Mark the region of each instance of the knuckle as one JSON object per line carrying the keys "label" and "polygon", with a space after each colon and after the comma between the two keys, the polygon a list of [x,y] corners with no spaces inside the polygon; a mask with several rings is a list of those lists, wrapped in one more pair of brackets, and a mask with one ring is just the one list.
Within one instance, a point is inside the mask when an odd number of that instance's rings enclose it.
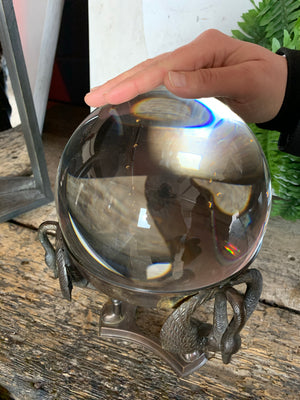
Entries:
{"label": "knuckle", "polygon": [[219,38],[224,35],[218,30],[213,28],[211,28],[203,32],[200,36],[208,40],[214,40],[219,39]]}

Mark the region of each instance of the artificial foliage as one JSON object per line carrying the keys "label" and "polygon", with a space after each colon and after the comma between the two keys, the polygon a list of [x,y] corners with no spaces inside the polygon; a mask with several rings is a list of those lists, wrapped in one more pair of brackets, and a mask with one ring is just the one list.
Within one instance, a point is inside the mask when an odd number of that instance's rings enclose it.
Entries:
{"label": "artificial foliage", "polygon": [[258,44],[271,50],[274,37],[283,44],[284,30],[292,35],[296,24],[300,17],[300,0],[263,0],[257,3],[253,0],[249,0],[254,7],[242,15],[242,21],[237,23],[241,30],[232,30],[233,37],[246,41]]}
{"label": "artificial foliage", "polygon": [[232,30],[232,35],[237,39],[250,42],[255,43],[268,48],[270,47],[270,40],[266,36],[266,32],[265,27],[260,24],[260,19],[259,15],[260,11],[266,7],[270,0],[263,0],[257,7],[253,0],[250,0],[254,7],[254,8],[249,10],[245,13],[242,14],[242,21],[238,22],[238,26],[240,27],[240,30]]}
{"label": "artificial foliage", "polygon": [[[242,15],[242,21],[238,22],[239,30],[232,30],[232,36],[238,39],[258,44],[275,52],[282,46],[292,49],[300,50],[300,0],[264,0],[257,2],[250,0],[254,7]],[[273,195],[272,215],[279,215],[286,219],[295,220],[300,218],[300,157],[293,156],[289,154],[279,151],[277,146],[279,133],[274,131],[267,131],[259,128],[255,125],[251,123],[250,127],[257,137],[262,147],[269,165],[271,176]]]}

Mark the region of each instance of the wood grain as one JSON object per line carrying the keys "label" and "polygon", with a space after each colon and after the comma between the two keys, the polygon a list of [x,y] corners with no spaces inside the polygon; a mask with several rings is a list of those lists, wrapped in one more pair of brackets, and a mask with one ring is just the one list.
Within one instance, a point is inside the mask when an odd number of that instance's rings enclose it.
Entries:
{"label": "wood grain", "polygon": [[[197,372],[184,379],[177,377],[170,368],[148,350],[126,341],[102,339],[98,333],[99,312],[107,297],[90,289],[75,288],[71,304],[62,298],[57,280],[52,278],[43,261],[44,253],[33,230],[10,223],[2,223],[0,227],[0,268],[1,272],[0,295],[0,383],[7,388],[15,400],[56,399],[175,399],[283,399],[297,399],[300,388],[300,317],[298,313],[276,307],[260,304],[243,331],[242,348],[229,365],[223,365],[219,357],[211,360]],[[145,322],[141,311],[140,316],[142,325],[156,324],[158,316],[154,311]]]}
{"label": "wood grain", "polygon": [[[63,300],[57,280],[53,279],[44,262],[44,252],[37,238],[36,230],[42,221],[56,219],[55,204],[51,203],[17,218],[14,223],[4,223],[0,225],[0,396],[7,388],[14,400],[67,400],[130,399],[134,400],[241,399],[298,399],[300,390],[300,254],[299,246],[300,234],[300,220],[294,223],[278,218],[271,218],[265,237],[262,248],[253,265],[263,273],[264,285],[261,302],[242,332],[242,348],[229,365],[223,365],[219,356],[211,360],[197,372],[185,378],[178,378],[168,366],[152,353],[142,347],[126,341],[104,339],[99,336],[99,317],[101,308],[107,299],[103,294],[89,289],[73,288],[73,302]],[[83,119],[83,115],[72,107],[54,107],[49,109],[50,117],[46,118],[44,139],[46,158],[53,188],[59,158],[66,142],[77,124]],[[12,173],[26,175],[30,173],[30,165],[22,134],[18,134],[14,137],[0,133],[2,169],[1,176]],[[146,331],[156,332],[166,315],[153,310],[138,309],[138,325]],[[203,318],[211,318],[209,305],[200,311]],[[7,157],[8,146],[12,149]]]}
{"label": "wood grain", "polygon": [[[261,271],[264,280],[263,291],[261,299],[269,303],[289,308],[300,311],[300,220],[293,222],[285,220],[279,217],[275,217],[270,219],[260,252],[252,265]],[[37,229],[40,224],[46,220],[57,220],[54,201],[48,205],[42,207],[38,209],[19,216],[16,221],[24,225]]]}
{"label": "wood grain", "polygon": [[261,298],[269,303],[300,311],[300,220],[293,222],[285,220],[279,217],[270,219],[261,250],[256,260],[254,261],[253,266],[261,271],[263,276],[263,292]]}

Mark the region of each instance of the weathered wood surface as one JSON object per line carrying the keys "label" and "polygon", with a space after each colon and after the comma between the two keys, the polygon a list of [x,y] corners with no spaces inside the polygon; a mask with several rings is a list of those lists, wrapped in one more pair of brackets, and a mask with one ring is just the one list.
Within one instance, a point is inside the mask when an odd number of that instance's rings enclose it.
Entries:
{"label": "weathered wood surface", "polygon": [[[44,252],[37,238],[36,230],[43,220],[56,219],[55,205],[51,203],[17,218],[14,223],[2,223],[0,227],[0,399],[6,387],[14,400],[37,400],[160,399],[186,400],[192,399],[299,399],[300,385],[300,221],[293,223],[277,218],[270,221],[261,251],[253,265],[263,273],[264,287],[261,302],[242,332],[242,348],[229,365],[224,366],[219,357],[211,360],[197,372],[186,378],[178,378],[168,366],[152,353],[140,346],[125,341],[104,339],[99,336],[99,313],[107,297],[95,291],[77,288],[73,289],[73,299],[71,303],[62,299],[58,282],[52,278],[44,263]],[[46,119],[44,141],[46,159],[53,188],[59,158],[67,139],[84,116],[80,109],[59,106],[51,108]],[[29,174],[29,162],[23,144],[18,143],[15,149],[18,153],[11,153],[13,163],[18,163],[20,170],[15,169],[13,174]],[[151,311],[148,317],[140,310],[138,323],[143,329],[153,329],[165,317]],[[210,310],[208,306],[202,314],[209,314]],[[22,140],[20,133],[14,140]],[[10,161],[6,167],[12,171]]]}
{"label": "weathered wood surface", "polygon": [[[242,333],[242,348],[229,365],[224,366],[219,357],[211,360],[197,372],[184,379],[178,378],[168,366],[149,351],[140,346],[119,340],[110,340],[99,337],[98,332],[99,313],[106,297],[90,289],[75,288],[72,303],[62,299],[57,281],[52,278],[43,261],[44,253],[38,241],[34,230],[11,223],[2,223],[0,227],[0,268],[1,272],[0,293],[0,384],[7,388],[14,399],[26,400],[45,399],[182,399],[250,399],[297,399],[300,391],[300,313],[277,307],[261,304],[249,320]],[[154,324],[158,316],[154,313],[151,318],[154,322],[141,320],[140,325]]]}
{"label": "weathered wood surface", "polygon": [[261,249],[256,260],[254,261],[253,266],[262,272],[264,283],[263,288],[262,299],[269,303],[300,311],[300,219],[295,222],[287,221],[281,218],[277,217],[270,219]]}
{"label": "weathered wood surface", "polygon": [[[263,291],[261,299],[267,303],[289,308],[300,311],[300,220],[295,222],[287,221],[279,217],[270,219],[268,226],[259,255],[254,262],[253,266],[261,271],[264,282]],[[22,215],[15,220],[22,224],[37,229],[41,223],[47,220],[57,220],[57,218],[54,201],[50,204]]]}

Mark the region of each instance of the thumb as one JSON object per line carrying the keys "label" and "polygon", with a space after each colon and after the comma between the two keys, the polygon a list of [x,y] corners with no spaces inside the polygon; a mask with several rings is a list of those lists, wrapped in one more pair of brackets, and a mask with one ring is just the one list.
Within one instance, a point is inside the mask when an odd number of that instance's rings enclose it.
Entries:
{"label": "thumb", "polygon": [[[237,95],[237,79],[232,67],[222,67],[220,68],[210,68],[200,69],[193,71],[169,71],[165,78],[164,83],[168,90],[180,97],[188,98],[211,97],[231,97]],[[240,91],[239,87],[238,91]]]}

